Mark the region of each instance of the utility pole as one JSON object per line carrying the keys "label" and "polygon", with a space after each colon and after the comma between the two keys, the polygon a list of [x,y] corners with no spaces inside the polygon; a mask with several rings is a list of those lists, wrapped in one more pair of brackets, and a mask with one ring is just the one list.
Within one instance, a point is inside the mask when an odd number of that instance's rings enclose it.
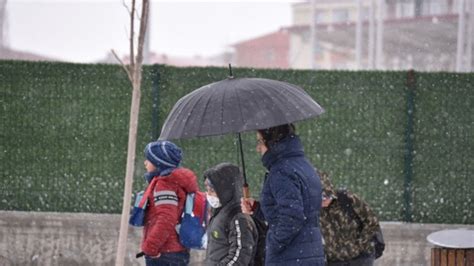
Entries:
{"label": "utility pole", "polygon": [[375,63],[374,65],[375,45],[375,0],[370,0],[369,9],[369,26],[368,47],[368,69],[374,69]]}
{"label": "utility pole", "polygon": [[7,0],[0,0],[0,48],[3,48],[7,46],[7,28],[6,30],[7,24],[7,10],[6,8]]}
{"label": "utility pole", "polygon": [[419,17],[422,16],[423,2],[425,0],[415,0],[415,17]]}
{"label": "utility pole", "polygon": [[379,69],[379,70],[383,68],[384,57],[383,52],[383,46],[384,24],[384,18],[385,4],[385,0],[378,0],[377,13],[377,19],[376,40],[376,68]]}
{"label": "utility pole", "polygon": [[466,60],[466,66],[465,70],[470,73],[473,69],[472,68],[472,59],[473,61],[472,55],[473,45],[474,39],[473,41],[474,35],[474,2],[469,0],[468,4],[469,4],[467,8],[469,13],[468,17],[469,19],[467,33],[467,44],[466,51],[467,49]]}
{"label": "utility pole", "polygon": [[316,1],[318,0],[311,0],[311,6],[309,24],[310,22],[310,65],[312,70],[316,69],[316,44],[317,40],[316,35],[316,22],[317,24],[316,17]]}
{"label": "utility pole", "polygon": [[151,29],[150,30],[151,26],[152,5],[152,1],[150,1],[148,5],[149,5],[148,18],[148,22],[146,30],[144,46],[143,51],[143,64],[146,65],[150,64],[151,63],[150,58],[150,41],[151,35],[150,37]]}
{"label": "utility pole", "polygon": [[362,29],[363,23],[363,16],[362,12],[363,8],[362,4],[362,0],[357,0],[357,12],[356,29],[355,34],[356,34],[355,38],[356,42],[355,46],[355,53],[356,69],[359,70],[362,68],[362,62],[361,64],[362,54],[362,43],[363,27]]}
{"label": "utility pole", "polygon": [[466,8],[466,4],[465,0],[459,0],[458,19],[458,29],[457,44],[456,65],[456,71],[459,72],[464,71],[463,64],[464,49],[466,25],[465,21],[466,19],[466,14],[465,10]]}

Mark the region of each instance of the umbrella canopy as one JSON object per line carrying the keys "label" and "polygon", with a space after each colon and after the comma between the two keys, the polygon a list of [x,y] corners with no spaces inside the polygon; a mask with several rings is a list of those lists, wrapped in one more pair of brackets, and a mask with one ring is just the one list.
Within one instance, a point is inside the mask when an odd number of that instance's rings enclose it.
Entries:
{"label": "umbrella canopy", "polygon": [[258,78],[229,78],[202,87],[184,96],[176,103],[165,121],[161,132],[160,139],[182,139],[203,136],[221,135],[231,133],[238,133],[253,130],[262,129],[303,120],[317,116],[323,113],[324,109],[315,101],[300,87],[284,82],[274,80]]}

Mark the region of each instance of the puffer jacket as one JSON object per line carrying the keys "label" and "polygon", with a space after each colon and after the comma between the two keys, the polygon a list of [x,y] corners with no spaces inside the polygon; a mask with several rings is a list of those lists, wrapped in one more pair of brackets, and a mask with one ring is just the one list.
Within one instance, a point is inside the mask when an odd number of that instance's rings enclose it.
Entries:
{"label": "puffer jacket", "polygon": [[274,145],[262,157],[263,164],[269,172],[264,183],[260,197],[260,210],[269,226],[266,241],[266,265],[309,265],[313,266],[324,265],[324,255],[319,220],[322,196],[320,179],[314,168],[305,157],[301,143],[297,136],[293,135],[287,137]]}
{"label": "puffer jacket", "polygon": [[207,229],[208,243],[206,254],[206,265],[212,266],[219,265],[253,265],[253,258],[255,254],[255,248],[258,237],[258,233],[254,223],[250,216],[241,212],[240,200],[241,196],[242,183],[239,176],[235,176],[235,173],[225,173],[225,170],[221,176],[211,175],[208,177],[213,185],[222,207],[212,210],[212,215]]}
{"label": "puffer jacket", "polygon": [[197,179],[195,175],[191,170],[184,168],[177,168],[167,176],[156,176],[150,185],[154,185],[153,193],[148,196],[148,204],[146,209],[144,230],[143,231],[143,240],[141,246],[142,251],[147,255],[151,256],[155,256],[161,253],[173,253],[186,251],[186,248],[181,245],[175,228],[178,223],[184,207],[186,193],[194,192],[198,191]]}

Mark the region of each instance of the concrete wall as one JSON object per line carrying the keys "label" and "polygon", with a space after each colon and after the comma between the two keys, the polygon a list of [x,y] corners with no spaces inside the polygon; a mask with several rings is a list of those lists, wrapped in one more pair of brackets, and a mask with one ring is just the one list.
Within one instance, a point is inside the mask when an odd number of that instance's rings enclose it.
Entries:
{"label": "concrete wall", "polygon": [[[0,211],[0,265],[65,265],[69,266],[78,265],[114,265],[120,221],[120,215],[100,214],[54,213],[14,212]],[[426,241],[426,236],[432,232],[444,229],[465,228],[474,229],[474,225],[409,224],[386,222],[381,224],[387,246],[383,257],[377,261],[377,265],[429,265],[431,245]],[[134,256],[139,250],[141,230],[130,227],[127,251],[126,265],[144,265],[143,259],[137,260]],[[192,265],[200,265],[204,256],[204,251],[192,251]]]}

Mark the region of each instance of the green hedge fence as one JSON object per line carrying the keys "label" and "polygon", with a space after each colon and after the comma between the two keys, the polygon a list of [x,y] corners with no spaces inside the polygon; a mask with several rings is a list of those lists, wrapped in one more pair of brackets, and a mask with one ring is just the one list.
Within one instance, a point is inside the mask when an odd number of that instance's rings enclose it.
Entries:
{"label": "green hedge fence", "polygon": [[[474,74],[396,72],[279,70],[235,68],[234,75],[238,77],[258,77],[282,80],[299,85],[327,110],[320,118],[297,123],[297,130],[302,138],[306,153],[315,166],[330,173],[335,184],[340,187],[347,187],[359,194],[371,204],[382,220],[428,223],[474,223],[472,200],[474,153],[473,148],[474,116],[472,110],[474,103]],[[1,210],[120,213],[121,208],[125,170],[131,90],[130,84],[120,66],[34,62],[0,61],[0,93],[2,129],[0,135]],[[145,66],[140,113],[134,191],[143,190],[143,149],[146,143],[158,137],[161,125],[174,104],[180,97],[206,84],[226,78],[228,70],[224,68],[178,68],[161,65]],[[239,162],[235,135],[176,141],[185,152],[183,165],[194,170],[200,178],[205,169],[221,161]],[[255,151],[255,132],[243,134],[246,167],[252,194],[258,197],[264,170]]]}

